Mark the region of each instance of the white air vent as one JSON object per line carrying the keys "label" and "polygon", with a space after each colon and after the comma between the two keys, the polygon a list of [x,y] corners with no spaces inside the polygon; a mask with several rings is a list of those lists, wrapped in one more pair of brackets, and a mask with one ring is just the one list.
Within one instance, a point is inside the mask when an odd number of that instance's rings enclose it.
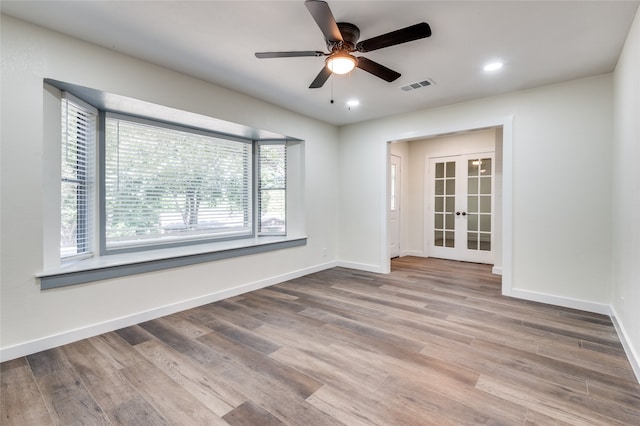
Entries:
{"label": "white air vent", "polygon": [[407,92],[424,87],[426,87],[435,84],[434,80],[428,79],[423,81],[422,81],[403,86],[402,85],[401,90]]}

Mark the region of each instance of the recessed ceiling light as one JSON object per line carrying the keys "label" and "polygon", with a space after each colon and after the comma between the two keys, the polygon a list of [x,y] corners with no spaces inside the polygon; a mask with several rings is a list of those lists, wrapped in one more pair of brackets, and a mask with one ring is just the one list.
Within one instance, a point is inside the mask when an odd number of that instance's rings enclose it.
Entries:
{"label": "recessed ceiling light", "polygon": [[501,62],[493,62],[484,66],[484,71],[489,72],[498,70],[502,68],[503,67],[503,63]]}
{"label": "recessed ceiling light", "polygon": [[348,100],[347,102],[347,106],[352,107],[358,106],[361,103],[357,100]]}

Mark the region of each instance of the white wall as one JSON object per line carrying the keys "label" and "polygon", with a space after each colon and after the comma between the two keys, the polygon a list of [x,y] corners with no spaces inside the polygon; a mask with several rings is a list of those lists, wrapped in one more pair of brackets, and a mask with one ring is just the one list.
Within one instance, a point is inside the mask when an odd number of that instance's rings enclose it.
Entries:
{"label": "white wall", "polygon": [[393,117],[342,127],[340,131],[341,205],[340,260],[348,264],[361,264],[368,269],[384,271],[389,266],[383,248],[386,209],[382,208],[386,199],[386,141],[402,140],[477,128],[501,121],[505,117],[513,116],[512,134],[503,137],[513,145],[505,148],[505,174],[512,166],[511,193],[505,186],[505,201],[510,196],[512,208],[511,252],[503,255],[510,260],[511,284],[511,295],[578,307],[608,313],[611,294],[611,208],[610,204],[612,127],[612,76],[608,74]]}
{"label": "white wall", "polygon": [[[146,315],[163,313],[237,291],[238,286],[259,286],[287,277],[333,265],[337,255],[338,218],[337,132],[335,127],[228,90],[127,56],[36,27],[10,17],[2,16],[1,27],[2,76],[1,134],[1,204],[0,347],[4,358],[21,355],[24,350],[42,349],[91,332],[98,332],[142,318]],[[43,208],[43,197],[58,190],[59,184],[42,178],[46,162],[59,160],[45,154],[43,127],[44,78],[51,78],[210,116],[303,139],[306,153],[305,176],[307,246],[99,282],[45,291],[41,291],[35,275],[43,269],[43,226],[47,213]]]}
{"label": "white wall", "polygon": [[640,227],[638,221],[638,212],[640,212],[640,32],[640,9],[637,13],[614,73],[614,128],[613,173],[613,292],[612,305],[621,331],[627,343],[627,352],[633,360],[636,375],[640,381]]}

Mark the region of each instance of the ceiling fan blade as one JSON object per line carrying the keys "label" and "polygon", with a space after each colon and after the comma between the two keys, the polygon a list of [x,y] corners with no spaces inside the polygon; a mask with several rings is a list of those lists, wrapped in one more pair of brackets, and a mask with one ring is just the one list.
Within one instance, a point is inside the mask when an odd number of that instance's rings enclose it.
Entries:
{"label": "ceiling fan blade", "polygon": [[357,67],[374,75],[388,82],[394,81],[401,76],[401,74],[382,65],[378,63],[363,57],[358,57],[358,62]]}
{"label": "ceiling fan blade", "polygon": [[331,42],[338,42],[343,41],[343,37],[328,5],[325,1],[309,0],[305,1],[305,5],[325,37],[325,39]]}
{"label": "ceiling fan blade", "polygon": [[313,57],[326,56],[327,54],[323,52],[319,51],[285,51],[281,52],[259,52],[255,53],[256,57],[261,59],[268,58],[296,57]]}
{"label": "ceiling fan blade", "polygon": [[316,77],[309,87],[310,89],[317,88],[321,88],[331,75],[332,73],[327,66],[324,66],[322,70],[320,72]]}
{"label": "ceiling fan blade", "polygon": [[368,52],[387,47],[412,41],[431,36],[431,31],[430,27],[425,21],[424,22],[394,31],[365,40],[357,43],[356,48],[359,52]]}

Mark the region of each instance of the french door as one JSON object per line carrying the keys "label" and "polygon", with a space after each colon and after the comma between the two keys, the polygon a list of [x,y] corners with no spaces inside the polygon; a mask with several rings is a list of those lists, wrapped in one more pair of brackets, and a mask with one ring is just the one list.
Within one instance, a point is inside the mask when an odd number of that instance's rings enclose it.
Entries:
{"label": "french door", "polygon": [[429,186],[427,192],[429,201],[427,225],[428,255],[434,257],[481,263],[493,263],[493,239],[495,167],[494,153],[478,154],[431,158],[429,162]]}

